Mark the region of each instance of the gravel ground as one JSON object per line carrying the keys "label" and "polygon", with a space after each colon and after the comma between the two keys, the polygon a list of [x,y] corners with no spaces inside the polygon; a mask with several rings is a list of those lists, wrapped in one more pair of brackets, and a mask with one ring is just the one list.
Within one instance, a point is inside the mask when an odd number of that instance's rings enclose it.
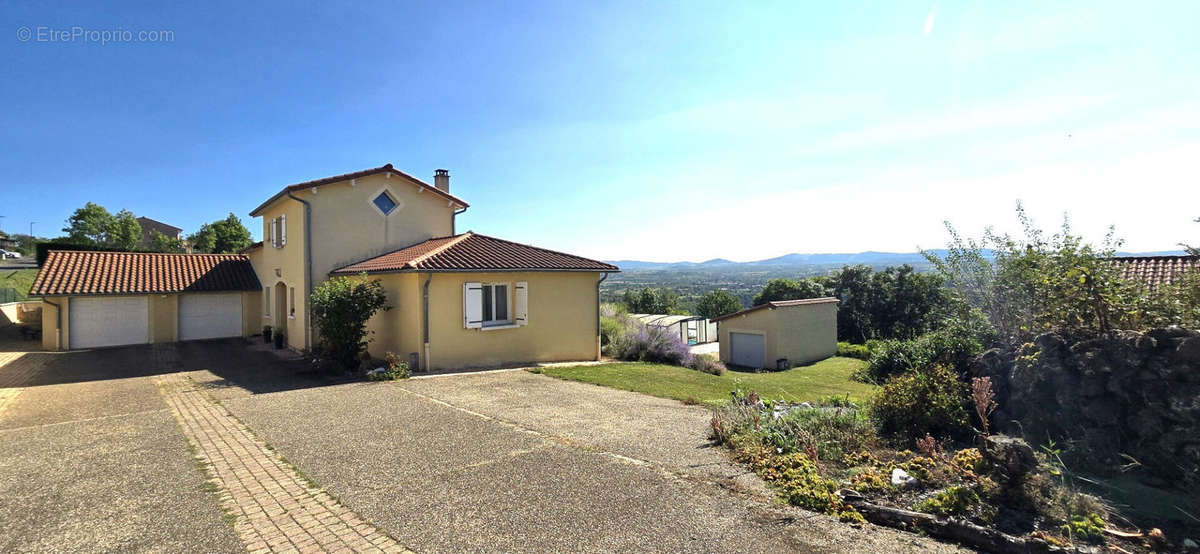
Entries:
{"label": "gravel ground", "polygon": [[901,552],[956,551],[954,547],[912,535],[875,527],[856,529],[820,515],[784,506],[765,493],[757,479],[725,461],[720,450],[708,448],[702,433],[708,418],[705,410],[650,397],[516,371],[419,378],[399,383],[352,384],[226,399],[228,408],[303,471],[357,512],[417,551],[563,551],[778,552],[782,551]]}
{"label": "gravel ground", "polygon": [[0,414],[0,552],[96,552],[107,551],[178,552],[184,551],[237,552],[242,547],[209,493],[202,489],[203,481],[184,440],[150,378],[157,358],[148,346],[74,353],[29,353],[0,368],[0,386],[23,388],[19,394]]}

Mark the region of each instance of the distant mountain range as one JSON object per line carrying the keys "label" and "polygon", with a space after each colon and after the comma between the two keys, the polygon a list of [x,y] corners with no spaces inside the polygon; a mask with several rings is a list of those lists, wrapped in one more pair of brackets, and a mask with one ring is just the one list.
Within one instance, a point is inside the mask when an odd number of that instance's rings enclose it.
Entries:
{"label": "distant mountain range", "polygon": [[[725,259],[717,258],[701,262],[655,262],[632,260],[605,260],[627,271],[679,270],[698,269],[748,269],[811,266],[834,266],[862,264],[876,267],[907,264],[917,266],[928,264],[921,253],[896,253],[868,251],[857,253],[825,254],[808,254],[794,253],[762,260],[745,262],[735,262]],[[1117,252],[1119,256],[1183,255],[1184,251],[1157,251],[1155,252]],[[931,250],[939,256],[944,256],[947,251],[943,249]]]}

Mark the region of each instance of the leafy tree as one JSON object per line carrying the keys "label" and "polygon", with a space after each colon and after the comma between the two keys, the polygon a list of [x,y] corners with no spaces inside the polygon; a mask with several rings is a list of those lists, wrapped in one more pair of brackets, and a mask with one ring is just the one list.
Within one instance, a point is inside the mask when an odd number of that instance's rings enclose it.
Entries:
{"label": "leafy tree", "polygon": [[185,251],[182,240],[176,237],[169,237],[154,229],[150,234],[147,250],[154,252],[173,253],[182,253]]}
{"label": "leafy tree", "polygon": [[[1200,247],[1190,245],[1183,243],[1179,244],[1186,250],[1189,255],[1196,256],[1200,256]],[[1195,223],[1200,223],[1200,217],[1193,221],[1197,222]]]}
{"label": "leafy tree", "polygon": [[195,252],[218,253],[235,253],[251,244],[251,236],[249,231],[234,214],[230,213],[228,217],[222,220],[204,224],[197,232],[188,236],[187,240]]}
{"label": "leafy tree", "polygon": [[753,302],[755,306],[775,301],[817,298],[827,296],[826,286],[819,278],[810,278],[797,280],[787,279],[774,279],[768,282],[761,292],[753,298]]}
{"label": "leafy tree", "polygon": [[369,280],[363,274],[356,278],[346,277],[334,277],[324,282],[313,290],[310,299],[312,317],[321,337],[322,355],[349,372],[356,369],[368,343],[366,323],[380,309],[386,310],[386,294],[379,280]]}
{"label": "leafy tree", "polygon": [[[963,240],[948,223],[952,241],[945,258],[927,252],[926,256],[948,283],[972,306],[982,311],[1002,342],[1014,346],[1030,340],[1039,333],[1053,330],[1082,335],[1096,335],[1113,329],[1142,327],[1147,320],[1144,286],[1122,279],[1116,266],[1108,261],[1122,242],[1115,240],[1112,229],[1099,247],[1086,243],[1082,237],[1071,234],[1069,223],[1065,218],[1061,231],[1049,236],[1035,226],[1018,202],[1017,216],[1023,228],[1023,237],[998,234],[989,229],[981,240]],[[990,248],[993,255],[990,260],[985,247]]]}
{"label": "leafy tree", "polygon": [[656,289],[648,288],[643,288],[638,291],[626,290],[622,296],[622,302],[630,313],[661,314],[686,315],[686,311],[681,307],[679,295],[669,288]]}
{"label": "leafy tree", "polygon": [[742,308],[740,300],[735,296],[726,290],[722,289],[717,289],[704,294],[700,299],[697,306],[697,311],[699,315],[709,319],[736,312]]}
{"label": "leafy tree", "polygon": [[126,210],[121,210],[110,220],[105,239],[106,245],[123,250],[135,250],[141,238],[141,227],[133,213]]}
{"label": "leafy tree", "polygon": [[73,242],[100,245],[107,243],[107,236],[113,225],[113,217],[104,207],[88,201],[84,207],[77,209],[67,221],[67,226],[62,229]]}

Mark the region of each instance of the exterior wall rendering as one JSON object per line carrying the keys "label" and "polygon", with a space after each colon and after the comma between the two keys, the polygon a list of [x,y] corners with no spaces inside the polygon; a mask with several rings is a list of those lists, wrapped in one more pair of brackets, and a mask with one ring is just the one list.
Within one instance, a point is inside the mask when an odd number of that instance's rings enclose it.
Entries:
{"label": "exterior wall rendering", "polygon": [[[596,360],[599,355],[596,332],[597,306],[596,285],[600,275],[592,272],[498,272],[494,273],[403,273],[371,275],[371,279],[379,279],[387,292],[389,310],[379,312],[368,322],[368,330],[373,332],[368,350],[373,357],[382,358],[390,351],[407,361],[412,353],[418,353],[420,369],[449,369],[497,366],[528,362]],[[528,319],[525,325],[512,324],[468,329],[464,324],[464,284],[474,282],[506,285],[511,297],[517,283],[525,283],[528,291]],[[424,284],[430,277],[429,286],[429,351],[424,346]]]}
{"label": "exterior wall rendering", "polygon": [[[163,343],[179,341],[178,312],[179,293],[164,294],[130,295],[122,297],[146,298],[148,328],[145,343]],[[42,349],[51,351],[67,350],[70,344],[70,303],[72,299],[93,298],[98,296],[48,296],[43,299],[42,308]],[[242,336],[247,337],[259,331],[258,293],[246,291],[240,293],[242,301]],[[187,293],[191,294],[210,294],[208,293]]]}

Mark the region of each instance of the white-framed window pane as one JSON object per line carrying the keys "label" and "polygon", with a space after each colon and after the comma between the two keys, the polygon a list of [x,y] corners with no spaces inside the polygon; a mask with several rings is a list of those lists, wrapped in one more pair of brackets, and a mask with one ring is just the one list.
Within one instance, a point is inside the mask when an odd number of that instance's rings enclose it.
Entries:
{"label": "white-framed window pane", "polygon": [[494,287],[495,321],[505,321],[509,319],[507,301],[507,285],[495,285]]}
{"label": "white-framed window pane", "polygon": [[490,285],[485,285],[482,289],[482,307],[483,321],[494,321],[493,302],[493,287]]}

